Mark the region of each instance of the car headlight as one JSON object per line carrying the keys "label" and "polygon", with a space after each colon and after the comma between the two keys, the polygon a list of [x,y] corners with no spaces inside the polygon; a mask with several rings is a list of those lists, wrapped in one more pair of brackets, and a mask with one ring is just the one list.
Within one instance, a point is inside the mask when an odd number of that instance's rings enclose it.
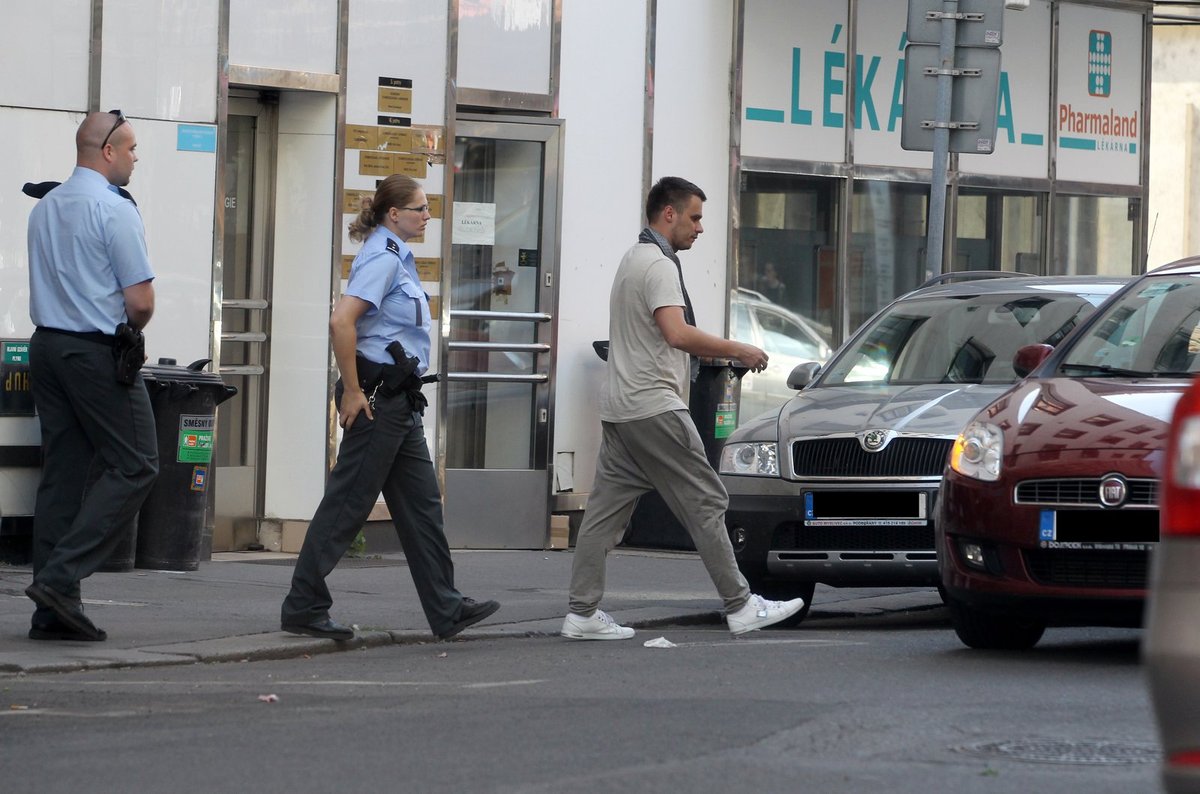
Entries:
{"label": "car headlight", "polygon": [[725,474],[763,476],[779,476],[779,469],[776,442],[747,442],[727,444],[722,451],[719,469],[720,473]]}
{"label": "car headlight", "polygon": [[984,481],[995,481],[999,479],[1003,452],[1003,434],[999,427],[991,423],[976,421],[970,423],[955,440],[950,456],[950,467],[955,471],[965,476]]}

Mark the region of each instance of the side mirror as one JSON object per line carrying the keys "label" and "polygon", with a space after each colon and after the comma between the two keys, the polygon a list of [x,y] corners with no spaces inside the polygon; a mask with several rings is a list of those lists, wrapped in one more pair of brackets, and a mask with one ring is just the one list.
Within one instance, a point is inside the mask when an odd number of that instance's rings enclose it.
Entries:
{"label": "side mirror", "polygon": [[1021,347],[1015,354],[1012,363],[1013,368],[1019,378],[1023,378],[1043,363],[1055,349],[1049,344],[1032,344]]}
{"label": "side mirror", "polygon": [[814,380],[821,367],[818,362],[806,362],[796,366],[791,372],[788,377],[787,382],[788,387],[798,391],[803,389]]}

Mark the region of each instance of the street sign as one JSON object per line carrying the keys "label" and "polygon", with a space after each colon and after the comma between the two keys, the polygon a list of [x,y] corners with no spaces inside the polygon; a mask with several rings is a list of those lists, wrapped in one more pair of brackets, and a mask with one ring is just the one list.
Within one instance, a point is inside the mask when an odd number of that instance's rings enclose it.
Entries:
{"label": "street sign", "polygon": [[[1000,47],[1002,40],[1005,0],[957,0],[957,13],[964,18],[956,19],[955,47],[978,47],[991,48]],[[909,43],[938,45],[941,38],[941,19],[927,17],[928,12],[943,12],[944,0],[909,0],[908,9],[907,38]]]}
{"label": "street sign", "polygon": [[[958,153],[989,154],[994,150],[997,125],[998,95],[1001,55],[997,48],[956,48],[954,69],[962,74],[954,76],[951,97],[951,112],[948,120],[949,128],[949,151]],[[905,50],[904,101],[901,142],[902,149],[913,151],[934,151],[934,131],[937,126],[937,110],[939,46],[910,43]]]}

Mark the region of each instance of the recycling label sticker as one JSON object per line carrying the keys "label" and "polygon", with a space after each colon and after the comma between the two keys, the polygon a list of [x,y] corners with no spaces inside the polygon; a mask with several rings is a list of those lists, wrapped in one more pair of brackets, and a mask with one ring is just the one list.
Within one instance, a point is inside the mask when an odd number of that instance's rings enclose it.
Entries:
{"label": "recycling label sticker", "polygon": [[737,426],[737,407],[735,403],[718,403],[714,419],[714,438],[718,439],[725,438],[731,435]]}
{"label": "recycling label sticker", "polygon": [[210,463],[212,455],[215,424],[215,415],[187,415],[180,415],[180,423],[177,461],[191,463]]}

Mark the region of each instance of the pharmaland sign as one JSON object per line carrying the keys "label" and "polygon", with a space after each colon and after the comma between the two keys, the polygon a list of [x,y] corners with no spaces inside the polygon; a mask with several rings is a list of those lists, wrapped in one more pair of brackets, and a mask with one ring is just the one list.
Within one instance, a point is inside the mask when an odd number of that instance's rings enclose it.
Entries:
{"label": "pharmaland sign", "polygon": [[1141,94],[1143,80],[1142,57],[1143,17],[1139,14],[1092,7],[1063,4],[1060,9],[1060,28],[1058,99],[1056,118],[1058,142],[1058,178],[1062,180],[1096,181],[1098,166],[1103,165],[1105,182],[1138,185],[1140,176]]}
{"label": "pharmaland sign", "polygon": [[[769,0],[746,0],[745,24],[743,68],[742,156],[843,163],[848,89],[847,80],[853,80],[855,162],[866,165],[930,168],[930,153],[904,151],[900,146],[905,58],[906,3],[889,0],[860,0],[857,48],[852,79],[846,67],[846,3],[780,3]],[[996,147],[993,155],[961,155],[960,170],[971,173],[1040,178],[1048,176],[1051,124],[1059,126],[1059,179],[1095,181],[1100,173],[1109,184],[1137,184],[1140,173],[1137,142],[1140,129],[1143,15],[1131,12],[1061,3],[1058,96],[1060,107],[1054,117],[1048,116],[1052,18],[1048,1],[1034,0],[1024,12],[1006,12],[1002,67],[999,79]],[[1090,36],[1095,30],[1107,34],[1107,38]],[[1062,157],[1064,147],[1068,154],[1065,172]]]}

